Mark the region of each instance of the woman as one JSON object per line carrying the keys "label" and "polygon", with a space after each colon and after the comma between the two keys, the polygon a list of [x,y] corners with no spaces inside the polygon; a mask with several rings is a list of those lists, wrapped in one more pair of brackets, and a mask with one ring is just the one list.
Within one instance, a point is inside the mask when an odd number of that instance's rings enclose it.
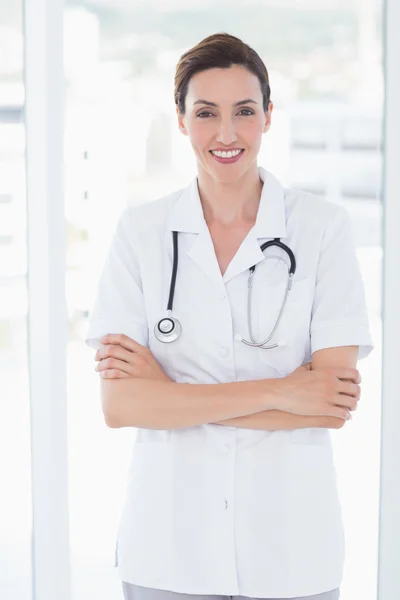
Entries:
{"label": "woman", "polygon": [[344,560],[344,539],[329,428],[341,428],[356,408],[361,393],[357,361],[372,350],[363,286],[353,244],[348,214],[343,208],[308,194],[283,188],[276,178],[256,162],[262,136],[269,130],[273,108],[267,70],[257,53],[235,36],[216,33],[181,56],[175,75],[175,101],[180,131],[189,138],[197,163],[197,175],[188,186],[147,204],[127,208],[121,215],[100,280],[86,343],[96,349],[104,416],[109,427],[137,427],[137,434],[119,533],[116,558],[126,600],[175,600],[183,595],[214,598],[245,597],[338,600]]}

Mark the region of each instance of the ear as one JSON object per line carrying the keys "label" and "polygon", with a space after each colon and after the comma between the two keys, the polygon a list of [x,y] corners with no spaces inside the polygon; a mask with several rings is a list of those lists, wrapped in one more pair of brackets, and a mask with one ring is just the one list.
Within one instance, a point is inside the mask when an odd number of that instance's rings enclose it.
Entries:
{"label": "ear", "polygon": [[264,126],[263,133],[265,133],[269,130],[271,123],[271,117],[273,109],[273,104],[270,100],[268,107],[268,111],[265,114],[265,122]]}
{"label": "ear", "polygon": [[182,115],[179,111],[179,109],[177,105],[176,107],[176,111],[178,119],[178,127],[182,134],[184,135],[188,135],[187,130],[185,124],[185,115]]}

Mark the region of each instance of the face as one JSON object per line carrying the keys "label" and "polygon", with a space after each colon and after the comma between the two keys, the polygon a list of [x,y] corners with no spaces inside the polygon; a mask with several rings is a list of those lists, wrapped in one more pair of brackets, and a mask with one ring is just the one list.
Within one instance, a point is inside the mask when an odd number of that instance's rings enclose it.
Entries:
{"label": "face", "polygon": [[[261,145],[262,135],[269,130],[273,106],[271,101],[266,114],[263,108],[263,99],[259,81],[255,75],[243,67],[235,65],[228,69],[212,69],[198,73],[190,80],[185,104],[186,114],[182,116],[177,109],[179,128],[184,135],[188,135],[199,167],[219,181],[229,182],[242,176],[244,172],[257,164],[257,156]],[[219,159],[210,152],[216,150],[228,151],[230,149],[240,149],[241,153],[236,157]],[[244,104],[234,105],[246,99]],[[215,104],[210,106],[207,102]]]}

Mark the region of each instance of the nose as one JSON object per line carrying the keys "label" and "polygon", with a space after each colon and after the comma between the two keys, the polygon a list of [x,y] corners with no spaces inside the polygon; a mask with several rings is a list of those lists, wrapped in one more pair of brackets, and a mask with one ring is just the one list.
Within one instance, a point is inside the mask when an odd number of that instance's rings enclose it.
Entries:
{"label": "nose", "polygon": [[233,122],[230,118],[225,119],[221,119],[218,131],[217,141],[227,146],[228,146],[235,142],[237,139]]}

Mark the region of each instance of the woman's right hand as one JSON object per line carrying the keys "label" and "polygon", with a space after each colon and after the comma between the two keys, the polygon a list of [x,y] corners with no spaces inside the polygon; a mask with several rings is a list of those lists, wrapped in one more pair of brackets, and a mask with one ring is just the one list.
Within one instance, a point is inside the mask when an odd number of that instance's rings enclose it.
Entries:
{"label": "woman's right hand", "polygon": [[357,369],[340,367],[310,370],[310,363],[297,369],[289,375],[276,381],[281,393],[281,403],[278,409],[294,414],[308,416],[331,416],[347,420],[351,418],[351,411],[356,410],[360,396],[361,375]]}

